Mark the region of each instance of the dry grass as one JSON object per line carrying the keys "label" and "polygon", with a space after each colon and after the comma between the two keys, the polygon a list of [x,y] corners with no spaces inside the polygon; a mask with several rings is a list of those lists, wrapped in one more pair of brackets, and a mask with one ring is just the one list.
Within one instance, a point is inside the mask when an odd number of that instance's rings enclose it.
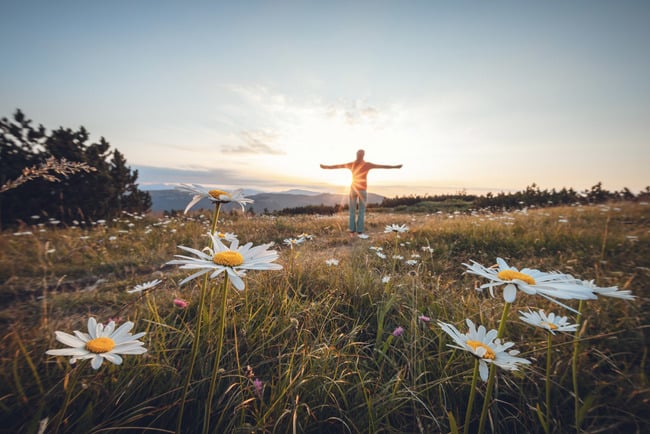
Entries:
{"label": "dry grass", "polygon": [[[451,341],[434,323],[438,319],[462,327],[465,317],[495,329],[504,301],[473,290],[483,282],[463,272],[462,263],[472,259],[487,265],[502,257],[514,266],[562,271],[604,286],[616,285],[637,295],[634,302],[606,299],[586,303],[579,354],[579,384],[586,414],[581,426],[585,432],[647,432],[650,427],[647,411],[650,395],[647,379],[648,325],[650,269],[650,208],[633,202],[606,206],[553,208],[501,214],[369,214],[367,241],[346,234],[345,217],[266,217],[222,216],[218,230],[236,233],[242,242],[276,243],[283,272],[249,272],[245,292],[231,291],[228,296],[225,346],[210,427],[219,432],[450,432],[450,415],[462,424],[473,365],[471,358],[446,346]],[[179,253],[177,246],[205,247],[210,216],[201,217],[156,219],[131,215],[89,228],[28,227],[0,234],[0,323],[5,331],[0,351],[0,429],[9,432],[37,432],[39,422],[47,418],[49,430],[58,425],[61,432],[97,432],[174,431],[196,318],[200,284],[176,285],[188,273],[163,264]],[[572,313],[538,297],[519,295],[508,319],[508,338],[534,363],[518,372],[499,372],[488,428],[500,432],[541,432],[534,407],[543,402],[547,337],[519,321],[516,312],[533,306],[573,317]],[[54,339],[54,330],[83,330],[89,315],[105,323],[110,318],[135,321],[137,331],[147,331],[145,356],[126,356],[123,366],[104,365],[96,372],[84,364],[72,370],[65,358],[45,356],[45,349],[62,347]],[[559,335],[554,342],[552,432],[575,431],[571,377],[572,336]],[[187,403],[184,432],[200,432],[215,350],[213,327],[219,310],[215,304],[205,322],[204,339]],[[146,296],[126,294],[126,288],[159,277],[164,282]],[[315,236],[291,251],[282,241],[302,233]],[[399,236],[383,233],[385,224],[408,224],[410,231]],[[191,302],[186,310],[172,306],[175,296]],[[253,387],[254,378],[265,384],[261,397]],[[405,329],[400,337],[390,335],[398,325]],[[326,259],[338,258],[339,266],[326,266]],[[417,319],[422,313],[434,320],[427,324]],[[384,260],[370,247],[383,248]],[[480,382],[477,389],[480,400],[485,388]],[[471,423],[477,423],[479,406]],[[380,279],[390,274],[388,285]]]}

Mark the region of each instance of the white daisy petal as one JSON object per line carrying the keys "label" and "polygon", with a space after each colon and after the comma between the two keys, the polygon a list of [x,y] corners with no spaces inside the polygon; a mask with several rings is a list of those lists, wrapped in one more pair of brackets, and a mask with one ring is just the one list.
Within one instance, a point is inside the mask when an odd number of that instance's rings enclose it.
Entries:
{"label": "white daisy petal", "polygon": [[96,370],[102,365],[104,359],[102,356],[98,355],[94,355],[94,356],[91,361],[91,367]]}
{"label": "white daisy petal", "polygon": [[82,348],[64,348],[60,349],[56,349],[46,350],[46,354],[50,355],[61,356],[82,356],[88,354],[88,351]]}
{"label": "white daisy petal", "polygon": [[124,340],[125,338],[132,339],[130,331],[134,326],[134,322],[128,321],[123,324],[112,334],[111,338],[117,343]]}
{"label": "white daisy petal", "polygon": [[121,365],[123,360],[118,354],[110,353],[105,353],[100,356],[112,363],[117,365]]}
{"label": "white daisy petal", "polygon": [[133,347],[120,348],[119,350],[119,354],[128,355],[137,355],[142,354],[147,352],[147,349],[143,347],[140,345],[136,346],[131,346]]}
{"label": "white daisy petal", "polygon": [[203,269],[187,277],[179,282],[179,286],[182,286],[186,283],[210,271],[210,269]]}
{"label": "white daisy petal", "polygon": [[228,274],[231,282],[236,289],[240,290],[240,291],[245,289],[245,284],[243,280],[237,274],[233,272],[229,272]]}
{"label": "white daisy petal", "polygon": [[511,284],[509,284],[505,286],[503,294],[504,298],[504,299],[507,303],[511,303],[515,301],[516,295],[516,289],[515,285]]}
{"label": "white daisy petal", "polygon": [[114,321],[110,321],[108,325],[104,328],[103,333],[104,335],[108,335],[112,334],[115,327],[115,323]]}
{"label": "white daisy petal", "polygon": [[194,195],[191,200],[186,207],[184,211],[184,214],[188,214],[186,213],[196,204],[201,200],[202,196],[200,195]]}
{"label": "white daisy petal", "polygon": [[80,348],[85,347],[85,341],[81,340],[78,336],[73,336],[64,332],[59,331],[55,331],[56,340],[65,345],[76,348]]}
{"label": "white daisy petal", "polygon": [[479,371],[480,377],[484,382],[488,382],[488,378],[489,370],[487,365],[488,364],[483,361],[479,361]]}
{"label": "white daisy petal", "polygon": [[97,323],[95,318],[91,316],[88,320],[87,329],[88,327],[88,332],[92,340],[98,337],[97,330]]}

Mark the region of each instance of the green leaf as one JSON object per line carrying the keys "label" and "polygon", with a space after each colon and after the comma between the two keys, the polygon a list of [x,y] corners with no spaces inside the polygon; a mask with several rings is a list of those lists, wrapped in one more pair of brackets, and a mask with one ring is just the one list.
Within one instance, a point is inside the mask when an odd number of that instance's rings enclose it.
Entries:
{"label": "green leaf", "polygon": [[449,410],[447,413],[448,415],[451,433],[454,434],[459,434],[459,430],[457,424],[457,423],[453,415]]}
{"label": "green leaf", "polygon": [[547,422],[544,414],[540,407],[539,402],[536,406],[536,412],[539,420],[544,430],[544,432],[549,432],[548,425],[548,420]]}
{"label": "green leaf", "polygon": [[578,412],[578,420],[576,421],[578,426],[580,426],[585,417],[587,413],[592,407],[595,399],[594,395],[588,395],[584,400],[584,401]]}

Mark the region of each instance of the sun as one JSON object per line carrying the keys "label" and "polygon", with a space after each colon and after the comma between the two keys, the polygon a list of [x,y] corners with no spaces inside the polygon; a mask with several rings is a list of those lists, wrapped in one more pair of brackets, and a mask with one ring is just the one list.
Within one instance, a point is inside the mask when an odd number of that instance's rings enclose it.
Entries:
{"label": "sun", "polygon": [[331,170],[327,170],[325,176],[327,182],[338,187],[342,187],[347,188],[352,184],[352,172],[348,169],[335,169]]}

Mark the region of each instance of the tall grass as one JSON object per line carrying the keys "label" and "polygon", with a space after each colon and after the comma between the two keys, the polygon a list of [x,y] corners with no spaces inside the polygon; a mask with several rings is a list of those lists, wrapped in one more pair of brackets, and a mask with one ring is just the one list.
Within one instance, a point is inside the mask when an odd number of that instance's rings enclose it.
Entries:
{"label": "tall grass", "polygon": [[[334,433],[449,432],[464,424],[475,361],[448,346],[449,338],[435,324],[438,319],[462,327],[466,317],[489,328],[497,328],[504,301],[474,289],[484,282],[464,273],[461,264],[471,259],[490,265],[499,255],[515,266],[561,271],[603,286],[617,285],[638,295],[634,302],[603,298],[583,303],[577,377],[582,418],[577,430],[588,432],[646,432],[650,429],[647,369],[650,266],[650,207],[626,202],[607,206],[553,208],[511,213],[423,214],[370,213],[368,224],[369,240],[351,238],[344,229],[345,217],[251,217],[222,215],[218,230],[236,233],[242,242],[275,243],[285,270],[249,272],[242,293],[230,288],[226,298],[224,338],[209,423],[212,432],[330,432]],[[213,306],[203,321],[202,340],[188,391],[184,393],[199,306],[200,282],[179,287],[176,283],[189,274],[172,266],[163,267],[183,245],[200,249],[206,247],[211,215],[159,219],[125,214],[121,219],[85,227],[30,226],[0,234],[0,321],[4,331],[0,347],[0,432],[79,432],[175,432],[180,404],[185,399],[183,432],[201,432],[218,349],[217,324],[222,306]],[[497,372],[494,390],[488,403],[487,430],[495,432],[544,432],[535,409],[546,400],[547,336],[518,320],[516,312],[532,306],[575,318],[574,314],[543,299],[519,293],[507,319],[507,337],[533,363],[516,372]],[[97,372],[82,362],[70,366],[66,358],[45,356],[46,349],[61,347],[54,339],[54,331],[82,330],[88,317],[136,322],[135,331],[148,331],[143,340],[148,351],[144,356],[125,356],[121,367],[106,363]],[[576,431],[572,374],[573,336],[558,334],[552,342],[550,432]],[[469,432],[476,431],[486,387],[480,380],[474,389],[477,404],[468,416]],[[164,282],[145,294],[126,294],[127,289],[158,277]],[[281,241],[304,232],[315,237],[291,249]],[[411,230],[398,236],[382,232],[387,224],[406,224]],[[185,310],[174,306],[171,300],[178,297],[191,302]],[[327,266],[326,259],[339,259],[339,265]]]}

